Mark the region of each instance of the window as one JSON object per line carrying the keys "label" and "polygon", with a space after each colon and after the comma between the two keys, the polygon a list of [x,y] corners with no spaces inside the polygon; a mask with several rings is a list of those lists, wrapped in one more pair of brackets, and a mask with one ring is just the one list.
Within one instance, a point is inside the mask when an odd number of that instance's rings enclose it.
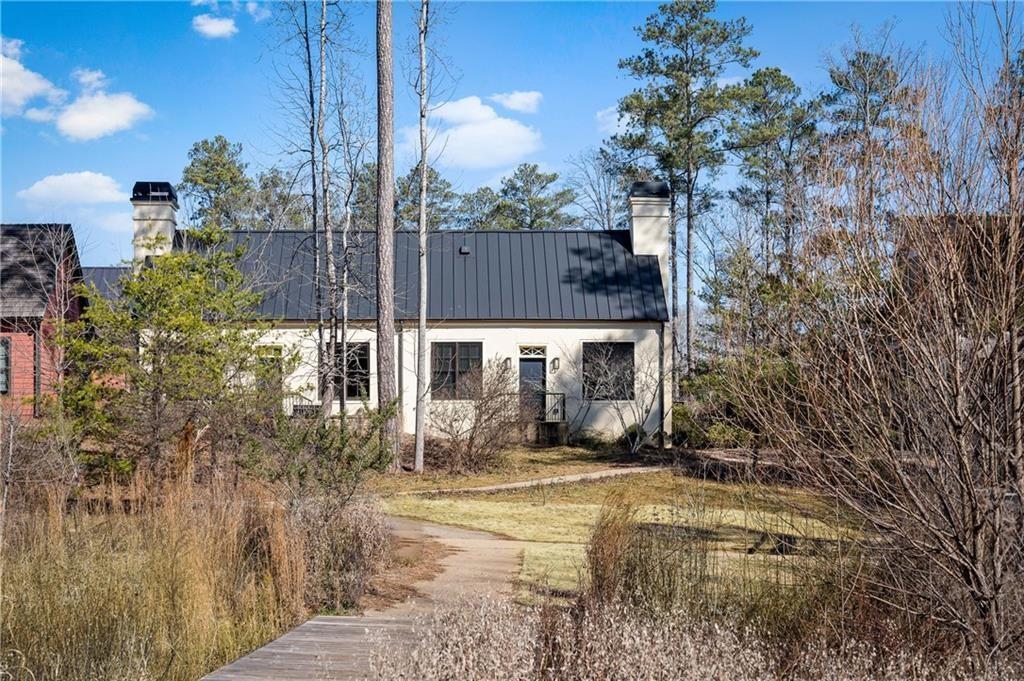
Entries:
{"label": "window", "polygon": [[634,344],[630,342],[584,342],[583,347],[583,391],[585,399],[600,400],[634,400]]}
{"label": "window", "polygon": [[[351,399],[361,399],[368,398],[370,394],[370,360],[369,343],[363,342],[361,343],[348,343],[344,347],[339,344],[335,361],[336,368],[334,393],[335,399],[339,399],[341,392],[341,387],[343,362],[347,362],[347,369],[345,397]],[[319,392],[323,392],[322,387]]]}
{"label": "window", "polygon": [[[347,371],[345,397],[353,399],[367,399],[370,394],[370,362],[369,343],[351,343],[346,345],[345,357],[338,357],[338,364],[344,359],[347,363]],[[339,383],[341,374],[339,365],[338,377]],[[340,384],[335,390],[340,393]]]}
{"label": "window", "polygon": [[431,397],[438,400],[463,399],[473,399],[479,392],[482,386],[482,343],[478,342],[460,343],[436,342],[431,345],[431,364],[432,368]]}
{"label": "window", "polygon": [[0,338],[0,395],[5,395],[9,393],[11,380],[11,369],[10,342],[10,338]]}
{"label": "window", "polygon": [[256,372],[257,385],[264,394],[278,394],[283,388],[283,364],[281,348],[276,346],[258,346],[256,350],[256,359],[257,363]]}

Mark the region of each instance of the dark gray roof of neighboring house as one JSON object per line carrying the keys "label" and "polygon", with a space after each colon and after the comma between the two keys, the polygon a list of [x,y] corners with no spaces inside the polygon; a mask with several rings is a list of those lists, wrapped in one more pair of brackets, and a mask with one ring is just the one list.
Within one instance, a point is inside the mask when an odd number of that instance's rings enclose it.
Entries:
{"label": "dark gray roof of neighboring house", "polygon": [[[656,255],[633,255],[628,230],[602,231],[443,231],[428,235],[428,316],[429,320],[586,321],[664,321],[668,319],[665,293]],[[309,231],[240,231],[229,233],[229,246],[244,246],[242,269],[263,293],[259,316],[280,320],[311,320],[315,318],[313,240]],[[375,318],[375,232],[359,232],[352,234],[351,275],[354,290],[349,293],[350,318],[357,321]],[[418,296],[417,235],[402,231],[395,234],[395,279],[396,319],[415,319]]]}
{"label": "dark gray roof of neighboring house", "polygon": [[68,275],[75,278],[81,274],[78,255],[71,226],[67,224],[1,224],[0,229],[0,318],[40,318],[45,315],[48,302],[54,293],[58,268],[62,258],[73,271]]}
{"label": "dark gray roof of neighboring house", "polygon": [[121,291],[120,279],[130,268],[122,266],[105,266],[103,267],[82,267],[83,281],[88,286],[94,286],[100,295],[110,300],[120,299]]}

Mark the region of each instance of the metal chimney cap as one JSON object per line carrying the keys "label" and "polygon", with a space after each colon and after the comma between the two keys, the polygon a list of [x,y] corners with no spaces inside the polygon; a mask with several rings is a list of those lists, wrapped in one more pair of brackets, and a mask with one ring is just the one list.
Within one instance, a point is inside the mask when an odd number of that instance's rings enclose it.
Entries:
{"label": "metal chimney cap", "polygon": [[172,184],[168,182],[139,181],[135,183],[133,187],[131,201],[145,201],[177,204],[177,198],[176,193]]}
{"label": "metal chimney cap", "polygon": [[669,198],[671,190],[669,184],[663,181],[641,181],[632,183],[629,193],[629,197],[644,198]]}

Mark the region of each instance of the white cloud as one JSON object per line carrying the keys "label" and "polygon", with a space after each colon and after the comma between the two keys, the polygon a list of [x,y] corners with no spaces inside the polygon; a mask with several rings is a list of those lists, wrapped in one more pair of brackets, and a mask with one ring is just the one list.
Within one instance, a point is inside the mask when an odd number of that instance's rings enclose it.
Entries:
{"label": "white cloud", "polygon": [[723,88],[727,87],[731,85],[735,85],[739,84],[743,82],[743,76],[729,76],[727,77],[721,77],[715,80],[715,82],[718,88]]}
{"label": "white cloud", "polygon": [[23,114],[26,119],[36,122],[50,122],[56,119],[58,111],[56,107],[52,106],[47,106],[45,107],[37,107],[26,109]]}
{"label": "white cloud", "polygon": [[30,102],[43,99],[51,106],[61,102],[67,93],[39,74],[28,69],[19,61],[23,51],[23,41],[2,38],[2,46],[0,46],[0,80],[3,84],[0,96],[0,110],[3,116],[21,116]]}
{"label": "white cloud", "polygon": [[483,103],[479,96],[469,96],[458,100],[449,101],[435,107],[431,113],[432,117],[453,125],[458,125],[482,122],[494,119],[497,115],[493,108]]}
{"label": "white cloud", "polygon": [[102,71],[83,68],[80,67],[73,70],[71,74],[79,84],[84,91],[90,93],[105,88],[107,84],[107,80],[105,75]]}
{"label": "white cloud", "polygon": [[245,4],[246,10],[250,17],[256,22],[261,22],[271,17],[271,12],[263,3],[250,1]]}
{"label": "white cloud", "polygon": [[[514,119],[499,116],[493,108],[483,103],[479,96],[469,96],[464,98],[439,105],[432,110],[431,117],[441,122],[441,126],[431,129],[431,151],[441,165],[470,169],[502,167],[515,163],[542,147],[541,132]],[[417,149],[418,133],[417,128],[411,127],[399,130],[399,152]]]}
{"label": "white cloud", "polygon": [[113,178],[103,174],[89,171],[81,171],[47,176],[27,188],[17,192],[17,197],[29,203],[48,206],[74,204],[93,204],[119,202],[127,202],[128,196]]}
{"label": "white cloud", "polygon": [[58,131],[66,137],[75,141],[91,140],[130,128],[138,122],[153,115],[153,110],[129,92],[107,93],[108,80],[103,71],[81,67],[75,68],[70,74],[82,91],[70,104],[65,104],[68,94],[41,75],[27,69],[18,59],[24,52],[22,41],[3,38],[0,53],[0,79],[2,83],[2,115],[7,116],[23,116],[29,120],[42,123],[54,122]]}
{"label": "white cloud", "polygon": [[18,39],[12,39],[0,35],[0,54],[9,58],[16,60],[20,60],[25,41]]}
{"label": "white cloud", "polygon": [[538,91],[514,91],[507,93],[497,93],[489,97],[490,100],[495,102],[508,109],[523,113],[536,113],[543,97],[542,93]]}
{"label": "white cloud", "polygon": [[217,17],[211,14],[202,14],[193,18],[192,25],[193,29],[203,36],[210,39],[229,38],[239,31],[233,18],[225,17]]}
{"label": "white cloud", "polygon": [[83,141],[95,139],[130,128],[136,123],[153,115],[153,111],[149,106],[135,98],[131,93],[114,93],[97,92],[83,94],[60,112],[56,119],[57,129],[65,136],[76,141]]}
{"label": "white cloud", "polygon": [[609,135],[621,134],[627,131],[627,126],[625,122],[619,118],[618,106],[611,106],[598,111],[595,115],[598,129],[601,133]]}

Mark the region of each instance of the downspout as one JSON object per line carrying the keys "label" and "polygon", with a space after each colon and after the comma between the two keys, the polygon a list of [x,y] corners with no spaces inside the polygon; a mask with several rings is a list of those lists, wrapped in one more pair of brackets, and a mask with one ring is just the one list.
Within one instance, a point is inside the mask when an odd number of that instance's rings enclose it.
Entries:
{"label": "downspout", "polygon": [[666,420],[671,417],[671,411],[666,412],[666,402],[665,381],[666,377],[665,356],[666,347],[665,336],[666,325],[664,322],[658,327],[659,345],[659,400],[661,416],[660,420],[658,441],[660,449],[665,449],[667,445],[665,436],[666,426]]}
{"label": "downspout", "polygon": [[397,403],[399,411],[398,418],[404,433],[404,338],[405,323],[399,322],[397,326],[397,337],[398,343],[397,352],[398,356],[397,361]]}

